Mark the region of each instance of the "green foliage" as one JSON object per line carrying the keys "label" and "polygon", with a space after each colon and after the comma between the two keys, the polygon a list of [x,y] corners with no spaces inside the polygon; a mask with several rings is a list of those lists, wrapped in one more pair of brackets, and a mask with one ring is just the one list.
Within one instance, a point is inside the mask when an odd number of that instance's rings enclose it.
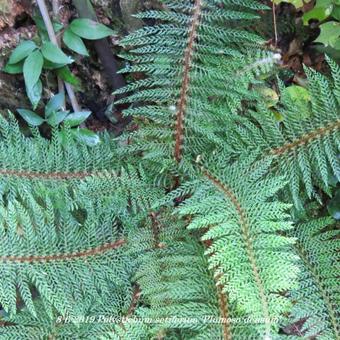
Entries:
{"label": "green foliage", "polygon": [[[206,231],[202,239],[206,241],[211,240],[213,244],[205,251],[209,258],[209,267],[213,269],[224,292],[228,294],[231,302],[236,304],[239,310],[255,319],[267,320],[258,325],[259,338],[270,338],[276,334],[279,320],[282,315],[289,310],[289,302],[278,292],[291,289],[298,271],[291,250],[293,239],[282,236],[282,232],[292,229],[292,224],[287,213],[289,206],[273,198],[276,192],[280,190],[285,184],[284,179],[279,177],[270,178],[265,167],[249,173],[249,161],[244,164],[237,162],[231,167],[222,167],[226,160],[214,158],[203,166],[210,170],[203,170],[202,183],[196,183],[197,188],[191,197],[184,202],[180,209],[180,215],[192,215],[188,229],[202,229]],[[240,172],[245,176],[240,178]],[[265,173],[267,178],[262,178]]]}
{"label": "green foliage", "polygon": [[270,109],[260,102],[256,110],[250,110],[249,117],[233,116],[227,116],[229,128],[226,133],[234,136],[227,143],[234,154],[247,153],[251,150],[257,154],[260,160],[272,159],[273,169],[277,174],[288,176],[289,185],[295,205],[301,207],[301,183],[309,197],[317,196],[316,187],[320,187],[328,193],[330,189],[330,180],[332,175],[340,181],[340,166],[338,157],[339,149],[339,131],[340,127],[339,114],[339,79],[340,69],[333,61],[329,60],[329,64],[332,70],[333,79],[328,79],[315,71],[306,69],[308,77],[308,89],[311,100],[303,105],[297,103],[291,95],[291,91],[281,85],[281,100],[277,108],[283,118],[282,123],[278,123]]}
{"label": "green foliage", "polygon": [[[0,230],[2,241],[0,248],[0,302],[3,307],[0,334],[3,339],[30,338],[93,339],[285,339],[284,330],[294,322],[303,326],[298,331],[303,338],[313,336],[322,339],[338,339],[339,323],[337,310],[338,290],[336,267],[339,250],[338,228],[331,217],[319,218],[326,212],[317,205],[328,201],[329,214],[333,214],[332,204],[337,207],[337,188],[340,177],[339,154],[340,67],[328,59],[330,75],[325,76],[307,68],[307,87],[287,87],[278,79],[278,95],[271,102],[266,79],[274,73],[279,56],[265,50],[262,39],[251,32],[250,26],[257,17],[254,11],[266,8],[251,0],[218,2],[214,0],[181,2],[166,0],[162,10],[142,13],[137,17],[156,20],[156,25],[141,28],[123,40],[127,62],[122,72],[144,72],[146,77],[131,83],[116,93],[129,93],[119,102],[130,105],[124,115],[133,115],[135,127],[116,140],[104,133],[99,144],[90,146],[72,137],[72,129],[86,117],[85,113],[67,113],[60,127],[53,127],[50,141],[41,137],[38,128],[33,126],[25,137],[12,116],[0,119]],[[63,98],[57,94],[45,107],[45,120],[57,125]],[[20,113],[37,126],[43,118],[28,110]],[[117,322],[99,323],[98,314],[118,318]],[[78,320],[84,317],[92,318],[89,324]],[[56,67],[45,60],[44,65]]]}
{"label": "green foliage", "polygon": [[91,40],[95,40],[104,38],[109,36],[113,34],[114,32],[109,28],[104,25],[87,18],[83,18],[81,19],[75,19],[70,23],[69,28],[76,36],[86,39]]}
{"label": "green foliage", "polygon": [[339,261],[339,230],[334,230],[334,221],[330,218],[319,218],[297,225],[291,235],[297,238],[295,246],[295,250],[300,259],[300,263],[301,269],[299,277],[299,284],[296,289],[291,292],[291,299],[296,302],[292,311],[292,317],[294,321],[306,318],[302,331],[305,337],[315,336],[319,339],[338,339],[340,335],[340,320],[338,310],[339,295],[338,282],[338,271],[336,268]]}
{"label": "green foliage", "polygon": [[[89,130],[85,128],[73,128],[81,124],[90,116],[91,112],[89,111],[82,111],[78,112],[70,113],[63,108],[65,99],[64,94],[60,93],[52,97],[46,105],[45,110],[45,118],[43,118],[36,113],[30,110],[24,109],[17,109],[18,112],[23,119],[31,126],[36,127],[46,123],[52,127],[56,127],[63,122],[66,125],[75,129],[69,130],[69,134],[75,138],[82,141],[86,144],[92,146],[100,142],[99,138],[94,132]],[[65,134],[62,132],[59,133],[63,136]]]}
{"label": "green foliage", "polygon": [[[12,74],[18,74],[23,73],[26,87],[26,92],[34,110],[36,109],[41,99],[42,91],[42,85],[40,79],[43,69],[50,69],[55,70],[58,76],[65,81],[75,86],[79,86],[79,81],[68,69],[67,65],[73,63],[74,59],[64,53],[62,49],[49,41],[46,28],[43,19],[39,16],[35,16],[35,21],[37,25],[41,41],[38,47],[34,41],[23,41],[13,50],[7,63],[2,71]],[[106,26],[88,19],[74,19],[69,26],[63,33],[63,42],[69,49],[77,53],[85,56],[89,56],[88,52],[82,38],[93,40],[100,39],[112,35],[113,31]],[[56,32],[64,27],[59,23],[52,23]],[[85,132],[83,130],[79,135],[86,139]]]}

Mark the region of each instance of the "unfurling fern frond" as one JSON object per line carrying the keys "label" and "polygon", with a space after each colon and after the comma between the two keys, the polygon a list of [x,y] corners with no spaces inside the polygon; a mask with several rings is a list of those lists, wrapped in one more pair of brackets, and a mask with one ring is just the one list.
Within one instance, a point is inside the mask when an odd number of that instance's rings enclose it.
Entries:
{"label": "unfurling fern frond", "polygon": [[225,117],[229,122],[226,134],[226,145],[234,154],[247,153],[254,151],[258,153],[259,161],[268,158],[273,158],[273,164],[277,174],[287,175],[288,182],[296,205],[301,206],[300,200],[301,182],[310,198],[315,194],[317,185],[328,193],[332,175],[340,181],[340,164],[338,155],[340,150],[340,91],[340,69],[333,61],[328,60],[332,70],[333,79],[331,80],[316,72],[307,69],[308,81],[308,89],[310,93],[311,102],[298,103],[293,101],[286,88],[281,87],[281,101],[277,108],[282,116],[282,122],[278,122],[273,112],[264,105],[259,104],[256,111],[250,112],[250,117],[232,116]]}
{"label": "unfurling fern frond", "polygon": [[125,114],[135,116],[139,126],[138,130],[129,135],[129,151],[142,151],[145,158],[153,161],[158,170],[170,169],[175,173],[180,171],[176,163],[185,162],[184,153],[197,155],[202,151],[209,152],[209,143],[218,144],[222,142],[217,133],[221,128],[220,122],[216,118],[219,109],[229,113],[239,111],[242,100],[253,98],[253,94],[248,89],[249,83],[256,82],[257,72],[268,71],[277,60],[272,53],[261,51],[259,47],[263,40],[245,29],[246,24],[257,16],[253,14],[253,9],[266,8],[253,1],[225,1],[221,3],[211,0],[197,0],[184,3],[173,1],[165,1],[164,10],[141,13],[140,18],[155,18],[166,22],[152,27],[146,27],[135,32],[122,40],[121,44],[125,47],[131,47],[128,57],[134,64],[126,68],[123,72],[146,72],[147,78],[128,85],[122,92],[133,92],[123,102],[144,104],[126,110]]}
{"label": "unfurling fern frond", "polygon": [[336,229],[335,221],[331,218],[319,218],[308,222],[297,225],[294,231],[290,232],[290,235],[296,238],[297,242],[294,246],[296,253],[300,259],[301,271],[299,275],[299,285],[291,292],[291,298],[295,304],[292,311],[292,321],[306,320],[301,331],[304,337],[316,337],[323,340],[334,339],[340,339],[340,326],[339,303],[340,295],[338,281],[339,272],[338,268],[339,262],[339,254],[340,246],[338,225]]}
{"label": "unfurling fern frond", "polygon": [[250,173],[247,168],[251,163],[241,165],[239,162],[231,167],[224,165],[222,161],[214,161],[207,166],[202,180],[191,197],[184,201],[180,209],[180,214],[193,216],[188,229],[203,229],[205,233],[202,239],[212,243],[205,253],[209,256],[210,268],[214,270],[218,282],[239,310],[254,318],[263,320],[257,329],[260,335],[269,338],[275,334],[283,314],[289,310],[289,302],[283,293],[292,287],[297,274],[292,247],[293,239],[284,236],[283,232],[290,230],[293,226],[288,220],[287,210],[290,206],[273,199],[274,194],[285,185],[285,181],[281,178],[262,177],[263,173],[268,174],[265,168]]}

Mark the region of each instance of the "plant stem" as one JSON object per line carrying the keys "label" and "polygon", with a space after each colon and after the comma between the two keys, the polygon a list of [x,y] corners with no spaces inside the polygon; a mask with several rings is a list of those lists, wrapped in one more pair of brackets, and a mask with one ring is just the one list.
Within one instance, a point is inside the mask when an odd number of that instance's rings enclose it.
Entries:
{"label": "plant stem", "polygon": [[[58,43],[50,17],[48,11],[45,1],[46,0],[37,0],[37,3],[45,24],[49,37],[50,41],[55,45],[58,46]],[[78,103],[72,86],[66,82],[65,81],[65,86],[69,97],[71,102],[72,107],[74,112],[81,111],[80,107]]]}
{"label": "plant stem", "polygon": [[[59,0],[52,0],[52,4],[53,14],[56,20],[57,18],[58,20],[59,6]],[[58,84],[58,92],[64,94],[65,92],[64,83],[62,79],[58,76],[57,78]],[[57,43],[60,48],[61,44],[60,37],[57,37]],[[66,107],[65,102],[65,98],[62,106],[65,110]]]}

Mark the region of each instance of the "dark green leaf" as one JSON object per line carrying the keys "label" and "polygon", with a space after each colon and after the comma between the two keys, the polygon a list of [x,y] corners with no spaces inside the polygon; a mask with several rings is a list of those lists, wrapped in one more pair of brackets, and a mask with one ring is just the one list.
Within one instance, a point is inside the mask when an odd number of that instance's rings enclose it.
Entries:
{"label": "dark green leaf", "polygon": [[80,85],[80,80],[71,72],[67,66],[63,66],[65,67],[59,68],[56,70],[57,74],[61,79],[70,84],[74,86],[79,87]]}
{"label": "dark green leaf", "polygon": [[97,145],[100,141],[100,139],[98,135],[92,131],[84,128],[80,129],[79,128],[77,129],[73,129],[71,130],[74,135],[79,141],[84,143],[89,146],[93,146]]}
{"label": "dark green leaf", "polygon": [[45,117],[48,118],[52,113],[57,111],[61,109],[63,105],[65,100],[65,96],[64,93],[60,93],[56,95],[55,95],[50,99],[45,108]]}
{"label": "dark green leaf", "polygon": [[28,88],[26,86],[26,92],[29,99],[32,105],[33,109],[36,109],[41,98],[42,92],[42,83],[39,78],[38,82],[33,86],[34,87]]}
{"label": "dark green leaf", "polygon": [[37,51],[32,52],[26,59],[23,66],[23,72],[26,86],[27,90],[33,88],[38,81],[42,71],[43,61],[43,57],[39,50],[35,50]]}
{"label": "dark green leaf", "polygon": [[82,55],[89,56],[88,52],[84,43],[80,37],[72,32],[70,29],[68,29],[64,32],[63,39],[63,40],[66,46],[70,49]]}
{"label": "dark green leaf", "polygon": [[29,110],[23,109],[17,109],[18,112],[26,122],[33,126],[37,126],[41,125],[44,121],[44,119],[39,116],[34,112]]}
{"label": "dark green leaf", "polygon": [[90,40],[95,40],[103,38],[111,35],[115,32],[114,31],[104,25],[89,19],[81,18],[83,19],[76,19],[72,21],[69,27],[70,27],[71,31],[80,37],[83,38]]}
{"label": "dark green leaf", "polygon": [[340,6],[335,6],[332,13],[332,17],[339,21],[340,21]]}
{"label": "dark green leaf", "polygon": [[80,112],[76,112],[69,114],[65,120],[66,123],[71,127],[77,126],[79,125],[87,119],[91,113],[90,111],[82,111]]}
{"label": "dark green leaf", "polygon": [[1,70],[4,72],[11,74],[18,74],[23,73],[23,62],[20,62],[16,64],[6,64],[6,66]]}
{"label": "dark green leaf", "polygon": [[27,57],[29,54],[37,48],[36,44],[32,41],[24,41],[18,45],[13,51],[9,59],[8,63],[11,64],[15,64]]}
{"label": "dark green leaf", "polygon": [[73,59],[66,55],[61,49],[50,42],[47,42],[43,44],[42,49],[42,53],[45,59],[46,59],[54,63],[61,64],[69,64],[73,62]]}
{"label": "dark green leaf", "polygon": [[62,122],[64,120],[68,113],[67,111],[60,111],[56,112],[52,112],[48,118],[47,121],[51,126],[56,126]]}

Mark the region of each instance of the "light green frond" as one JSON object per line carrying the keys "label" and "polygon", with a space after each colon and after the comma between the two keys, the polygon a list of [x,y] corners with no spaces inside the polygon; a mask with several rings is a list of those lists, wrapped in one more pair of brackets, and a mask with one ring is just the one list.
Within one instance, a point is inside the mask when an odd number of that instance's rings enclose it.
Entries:
{"label": "light green frond", "polygon": [[[300,197],[301,189],[305,188],[309,197],[315,196],[317,185],[329,194],[329,185],[331,176],[335,176],[339,181],[340,177],[340,165],[338,155],[340,148],[339,138],[340,134],[340,117],[338,92],[336,91],[338,79],[331,80],[313,70],[306,70],[308,75],[308,88],[310,101],[306,99],[300,103],[293,99],[289,93],[289,88],[281,87],[281,101],[277,108],[282,116],[282,122],[278,122],[273,112],[264,105],[258,104],[256,111],[250,112],[250,117],[230,116],[225,119],[229,121],[229,127],[225,135],[229,150],[233,149],[234,154],[248,153],[252,150],[258,152],[260,161],[272,157],[274,173],[287,175],[290,189],[296,206],[301,206]],[[331,61],[334,78],[340,69]]]}
{"label": "light green frond", "polygon": [[248,176],[249,172],[247,164],[242,167],[239,162],[233,166],[223,166],[223,160],[215,160],[205,165],[210,169],[205,170],[201,184],[189,199],[184,201],[179,210],[180,214],[192,216],[188,229],[203,229],[205,233],[202,239],[211,243],[210,247],[205,251],[209,258],[209,266],[213,270],[218,281],[224,288],[224,292],[228,294],[232,303],[237,304],[237,309],[254,318],[264,320],[258,326],[259,335],[270,337],[274,336],[278,327],[278,322],[282,322],[282,315],[289,310],[290,303],[280,292],[288,290],[293,286],[297,273],[297,268],[294,264],[295,256],[292,250],[293,239],[286,237],[283,233],[291,229],[292,225],[289,221],[287,211],[289,205],[280,202],[273,198],[277,191],[284,187],[285,182],[282,178],[260,177],[262,170],[252,176]]}
{"label": "light green frond", "polygon": [[300,259],[301,271],[299,275],[299,285],[291,292],[291,298],[295,303],[292,312],[292,322],[299,320],[305,320],[302,331],[305,337],[312,337],[317,336],[318,339],[339,339],[340,335],[340,329],[339,304],[340,298],[338,281],[339,265],[339,253],[340,247],[338,227],[333,219],[327,217],[312,220],[308,222],[299,224],[290,234],[298,240],[294,246],[296,253]]}

